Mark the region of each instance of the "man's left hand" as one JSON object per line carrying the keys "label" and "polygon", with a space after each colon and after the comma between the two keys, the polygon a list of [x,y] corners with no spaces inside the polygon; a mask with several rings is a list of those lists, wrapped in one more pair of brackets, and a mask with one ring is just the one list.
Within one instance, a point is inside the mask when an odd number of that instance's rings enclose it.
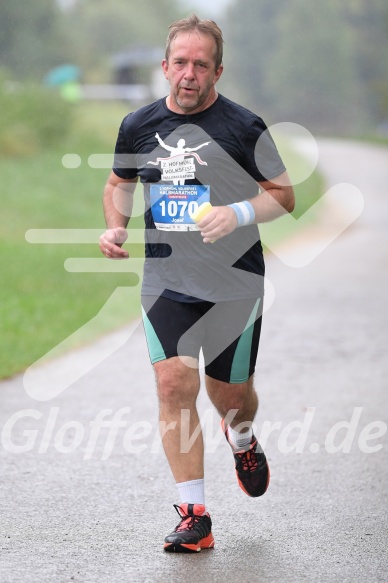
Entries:
{"label": "man's left hand", "polygon": [[237,226],[237,217],[235,211],[231,208],[227,206],[220,206],[218,207],[214,207],[198,224],[199,229],[203,238],[203,243],[211,243],[220,238],[233,232]]}

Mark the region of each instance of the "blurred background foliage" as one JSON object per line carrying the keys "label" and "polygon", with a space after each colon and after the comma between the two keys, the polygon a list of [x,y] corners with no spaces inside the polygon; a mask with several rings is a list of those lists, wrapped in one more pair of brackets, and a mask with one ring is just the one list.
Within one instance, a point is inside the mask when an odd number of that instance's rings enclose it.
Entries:
{"label": "blurred background foliage", "polygon": [[84,82],[92,82],[97,74],[100,80],[109,81],[109,72],[106,67],[108,59],[115,53],[135,44],[164,45],[168,25],[180,14],[174,1],[168,0],[158,0],[157,4],[151,0],[37,0],[32,1],[28,0],[2,0],[0,4],[0,65],[11,72],[13,76],[19,79],[41,80],[49,69],[65,62],[72,62],[82,67]]}
{"label": "blurred background foliage", "polygon": [[52,91],[49,91],[42,86],[31,82],[24,83],[18,82],[12,82],[7,79],[5,72],[0,70],[0,155],[15,156],[29,156],[37,154],[42,148],[55,146],[60,135],[62,140],[67,136],[71,127],[71,121],[73,117],[73,111],[71,104],[62,99],[58,99],[58,95]]}
{"label": "blurred background foliage", "polygon": [[[134,46],[164,47],[168,24],[196,9],[193,3],[177,0],[0,0],[0,195],[2,203],[0,227],[0,268],[2,275],[0,290],[0,378],[14,374],[35,361],[67,337],[73,335],[72,345],[96,338],[96,327],[91,335],[77,334],[101,309],[118,286],[133,287],[133,300],[99,316],[97,330],[102,333],[128,321],[139,312],[138,283],[126,273],[69,273],[63,267],[67,257],[101,258],[96,239],[94,244],[32,245],[26,242],[25,233],[30,229],[105,229],[100,198],[110,168],[94,169],[88,165],[89,154],[112,152],[119,125],[125,114],[140,105],[126,100],[104,101],[80,99],[74,86],[65,94],[61,86],[47,86],[47,77],[56,67],[68,64],[78,69],[80,85],[113,83],[112,57]],[[388,121],[388,0],[259,0],[230,0],[227,10],[214,17],[223,29],[225,38],[225,70],[219,86],[220,91],[263,116],[269,125],[284,121],[302,124],[314,134],[375,137],[385,132]],[[325,191],[322,178],[317,172],[297,187],[296,216],[300,216]],[[135,219],[131,221],[132,228],[142,228],[142,197],[140,192],[135,204]],[[74,153],[80,163],[73,168],[66,168],[61,161],[67,153]],[[290,158],[291,169],[303,163],[294,152]],[[142,256],[141,245],[131,245],[131,256]],[[271,234],[279,228],[276,222],[271,227]],[[207,13],[198,10],[199,17],[208,17]]]}
{"label": "blurred background foliage", "polygon": [[[273,120],[301,123],[313,132],[352,135],[368,131],[388,121],[388,2],[384,0],[309,0],[231,0],[227,10],[218,18],[225,32],[225,71],[221,86],[234,98]],[[157,4],[151,0],[85,0],[3,0],[0,4],[0,65],[13,80],[41,81],[50,69],[65,62],[73,63],[81,68],[83,83],[111,83],[111,57],[133,45],[164,46],[168,24],[178,17],[188,14],[192,8],[174,0],[159,0]]]}
{"label": "blurred background foliage", "polygon": [[230,77],[236,81],[229,87],[235,96],[243,94],[248,106],[262,108],[272,119],[300,123],[313,132],[336,135],[340,134],[353,135],[372,131],[388,120],[388,2],[384,0],[308,0],[259,0],[245,0],[231,4],[225,20],[226,52]]}

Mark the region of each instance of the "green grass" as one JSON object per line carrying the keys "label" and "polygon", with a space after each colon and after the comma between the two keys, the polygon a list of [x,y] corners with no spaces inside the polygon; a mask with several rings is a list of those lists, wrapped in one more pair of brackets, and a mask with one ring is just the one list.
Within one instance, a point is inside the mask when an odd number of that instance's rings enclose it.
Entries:
{"label": "green grass", "polygon": [[388,146],[388,134],[385,134],[371,133],[369,134],[364,134],[357,136],[356,137],[357,141],[360,141],[383,146]]}
{"label": "green grass", "polygon": [[[56,148],[21,158],[10,157],[0,160],[0,172],[2,179],[0,187],[1,201],[0,266],[2,277],[0,292],[0,378],[8,377],[23,370],[71,335],[71,342],[67,347],[91,341],[100,335],[128,322],[139,314],[139,287],[137,277],[122,273],[69,273],[63,266],[67,258],[101,258],[97,236],[95,244],[31,244],[26,241],[24,233],[32,229],[104,229],[101,201],[103,187],[110,169],[95,170],[87,165],[88,156],[93,153],[111,153],[120,121],[127,111],[125,105],[99,104],[78,104],[75,113],[74,127],[70,137]],[[296,212],[303,213],[321,193],[321,179],[315,175],[308,183],[297,188],[298,205]],[[101,314],[90,332],[84,326],[98,314],[117,287],[127,287],[129,295],[119,301],[107,312]],[[79,168],[69,170],[62,166],[62,156],[67,153],[78,153],[82,162]],[[127,246],[132,256],[142,256],[142,245]],[[141,215],[142,197],[139,189],[135,208],[136,214]],[[142,226],[142,218],[130,222],[137,229]],[[303,164],[302,159],[296,158],[292,164]],[[279,238],[288,235],[280,229]],[[277,229],[276,222],[271,225],[271,229]]]}
{"label": "green grass", "polygon": [[[115,306],[98,321],[97,332],[101,334],[125,323],[139,314],[139,289],[136,278],[124,273],[70,273],[64,269],[64,262],[68,257],[101,258],[96,236],[96,244],[30,244],[25,241],[25,232],[31,229],[96,229],[103,232],[104,226],[101,203],[102,191],[109,169],[98,170],[90,168],[86,162],[91,153],[110,153],[120,121],[125,113],[124,108],[99,107],[98,130],[94,132],[85,120],[91,111],[80,105],[75,122],[77,127],[82,119],[83,128],[57,150],[45,151],[31,157],[2,159],[0,163],[2,212],[0,243],[0,267],[2,275],[2,284],[0,288],[0,379],[12,375],[24,369],[80,328],[98,313],[118,286],[130,286],[132,302]],[[69,152],[80,154],[82,163],[79,168],[70,170],[62,166],[62,156]],[[81,334],[79,339],[75,338],[73,344],[94,339]],[[141,226],[141,220],[134,223],[135,228]]]}

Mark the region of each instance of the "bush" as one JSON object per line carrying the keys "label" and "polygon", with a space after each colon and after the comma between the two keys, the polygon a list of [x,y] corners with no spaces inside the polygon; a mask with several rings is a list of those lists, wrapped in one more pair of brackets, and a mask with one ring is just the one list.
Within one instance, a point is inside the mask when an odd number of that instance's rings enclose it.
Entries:
{"label": "bush", "polygon": [[0,154],[7,156],[23,156],[34,155],[43,149],[50,147],[66,138],[71,129],[72,115],[72,106],[63,100],[57,89],[51,89],[33,85],[25,85],[5,80],[4,75],[0,75]]}

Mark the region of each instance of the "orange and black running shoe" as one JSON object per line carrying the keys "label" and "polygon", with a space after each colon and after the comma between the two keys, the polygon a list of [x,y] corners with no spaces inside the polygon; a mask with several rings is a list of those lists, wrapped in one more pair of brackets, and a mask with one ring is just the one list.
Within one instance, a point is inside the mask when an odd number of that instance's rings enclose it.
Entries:
{"label": "orange and black running shoe", "polygon": [[270,475],[269,467],[264,453],[255,436],[252,436],[250,444],[240,449],[237,448],[230,442],[228,434],[228,428],[223,419],[221,421],[222,429],[228,442],[232,449],[235,460],[235,466],[238,482],[240,487],[248,496],[255,497],[262,496],[266,491],[269,485]]}
{"label": "orange and black running shoe", "polygon": [[179,505],[173,505],[181,518],[181,520],[173,532],[165,537],[164,550],[170,552],[182,552],[186,553],[195,552],[214,547],[214,539],[211,530],[212,523],[209,515],[205,510],[205,506],[200,504],[183,504]]}

